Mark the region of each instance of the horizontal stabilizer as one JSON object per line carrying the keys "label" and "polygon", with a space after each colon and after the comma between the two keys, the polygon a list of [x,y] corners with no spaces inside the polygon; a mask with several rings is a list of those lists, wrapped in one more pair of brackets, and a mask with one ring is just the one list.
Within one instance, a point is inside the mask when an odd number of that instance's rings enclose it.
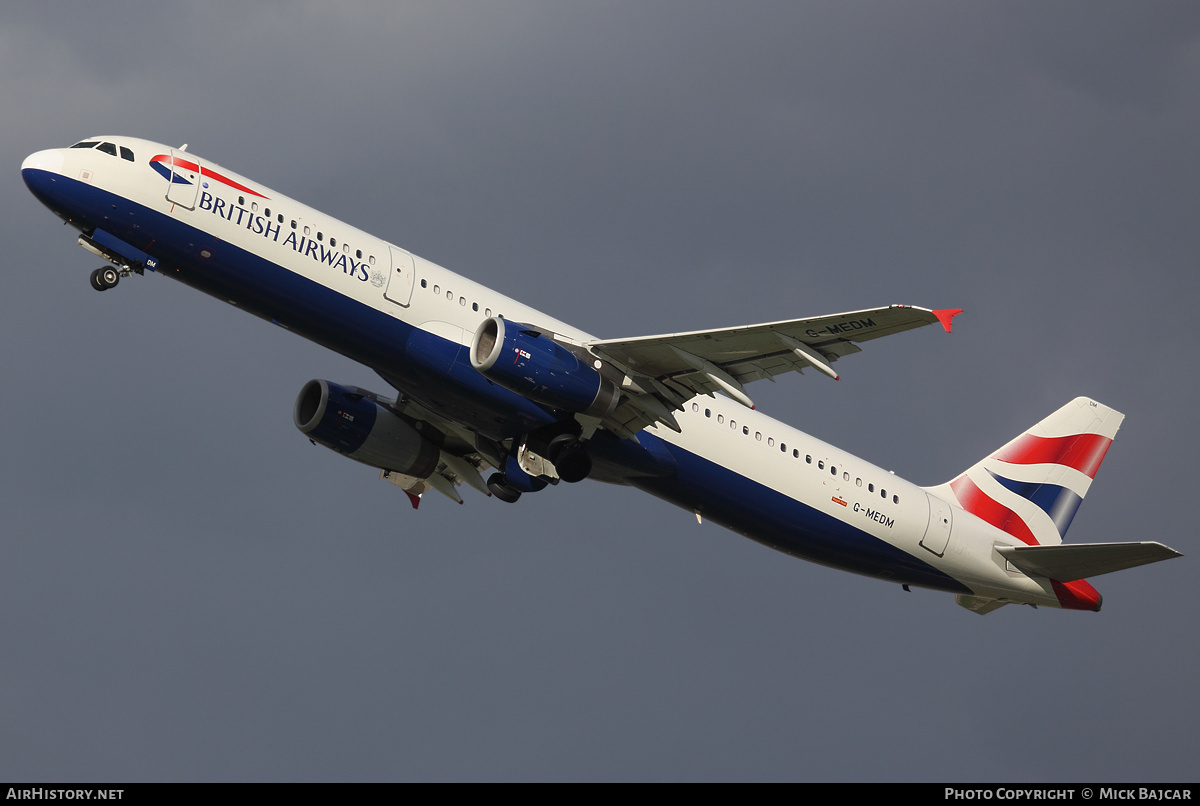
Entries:
{"label": "horizontal stabilizer", "polygon": [[960,606],[980,615],[984,615],[1002,607],[1007,603],[994,599],[990,599],[963,594],[956,595],[956,603]]}
{"label": "horizontal stabilizer", "polygon": [[997,551],[1013,565],[1027,573],[1046,577],[1061,582],[1068,582],[1182,556],[1180,553],[1158,542],[1125,542],[1127,543],[1073,544],[997,547]]}

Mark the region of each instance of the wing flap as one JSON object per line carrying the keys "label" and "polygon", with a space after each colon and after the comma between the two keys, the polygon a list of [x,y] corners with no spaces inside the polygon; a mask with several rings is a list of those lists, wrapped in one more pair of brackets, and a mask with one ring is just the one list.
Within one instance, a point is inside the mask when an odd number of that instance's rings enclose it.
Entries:
{"label": "wing flap", "polygon": [[656,422],[678,429],[668,410],[665,417],[660,406],[678,410],[692,397],[720,392],[753,409],[754,404],[743,388],[748,383],[813,368],[837,380],[838,375],[830,365],[841,357],[862,351],[856,343],[939,322],[948,332],[950,321],[960,310],[935,311],[908,305],[893,305],[887,307],[723,329],[587,342],[580,345],[624,375],[620,404],[601,424],[623,439]]}

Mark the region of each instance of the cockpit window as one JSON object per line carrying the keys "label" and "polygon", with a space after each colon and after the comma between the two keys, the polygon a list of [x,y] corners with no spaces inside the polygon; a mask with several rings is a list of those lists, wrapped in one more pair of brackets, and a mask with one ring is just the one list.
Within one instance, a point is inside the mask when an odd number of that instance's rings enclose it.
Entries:
{"label": "cockpit window", "polygon": [[98,141],[81,141],[71,146],[71,148],[92,148],[98,145]]}
{"label": "cockpit window", "polygon": [[125,160],[132,162],[136,161],[135,160],[132,150],[124,146],[120,146],[120,156]]}
{"label": "cockpit window", "polygon": [[112,143],[104,142],[97,147],[99,151],[115,156],[117,156],[117,147]]}

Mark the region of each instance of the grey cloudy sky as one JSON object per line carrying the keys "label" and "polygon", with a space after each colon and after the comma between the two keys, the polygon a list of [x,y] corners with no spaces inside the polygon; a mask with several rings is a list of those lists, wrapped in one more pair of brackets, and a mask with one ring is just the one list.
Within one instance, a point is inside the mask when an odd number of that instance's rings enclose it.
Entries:
{"label": "grey cloudy sky", "polygon": [[[384,779],[1194,780],[1198,750],[1195,483],[1197,338],[1193,327],[1200,245],[1200,7],[1188,2],[423,3],[5,4],[0,12],[3,236],[9,256],[0,314],[4,425],[0,468],[0,780]],[[842,364],[839,384],[813,373],[752,389],[760,409],[922,484],[940,483],[1080,393],[1125,411],[1127,421],[1068,537],[1075,542],[1160,539],[1190,557],[1097,579],[1106,607],[1100,615],[1011,607],[977,618],[940,593],[914,591],[792,560],[634,491],[596,484],[562,485],[510,506],[474,495],[462,506],[428,499],[418,511],[368,469],[311,446],[290,424],[294,395],[313,376],[386,390],[370,371],[157,275],[97,296],[86,280],[97,263],[26,191],[16,170],[26,154],[108,132],[175,143],[606,338],[705,328],[902,303],[966,309],[949,337],[931,328],[876,343]]]}

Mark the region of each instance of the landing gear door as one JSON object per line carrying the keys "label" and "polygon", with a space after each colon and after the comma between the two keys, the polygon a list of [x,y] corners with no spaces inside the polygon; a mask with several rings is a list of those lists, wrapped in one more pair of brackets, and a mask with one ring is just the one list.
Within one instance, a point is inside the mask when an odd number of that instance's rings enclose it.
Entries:
{"label": "landing gear door", "polygon": [[415,268],[412,255],[405,250],[390,246],[391,260],[392,266],[384,296],[391,301],[403,306],[409,306],[415,282]]}
{"label": "landing gear door", "polygon": [[194,209],[197,201],[200,184],[201,170],[198,161],[194,156],[178,150],[172,149],[170,153],[170,164],[168,165],[170,176],[166,199],[171,202],[188,209]]}
{"label": "landing gear door", "polygon": [[946,502],[937,497],[927,494],[929,509],[929,518],[925,534],[921,541],[920,545],[939,557],[944,556],[948,543],[952,527],[952,509]]}

